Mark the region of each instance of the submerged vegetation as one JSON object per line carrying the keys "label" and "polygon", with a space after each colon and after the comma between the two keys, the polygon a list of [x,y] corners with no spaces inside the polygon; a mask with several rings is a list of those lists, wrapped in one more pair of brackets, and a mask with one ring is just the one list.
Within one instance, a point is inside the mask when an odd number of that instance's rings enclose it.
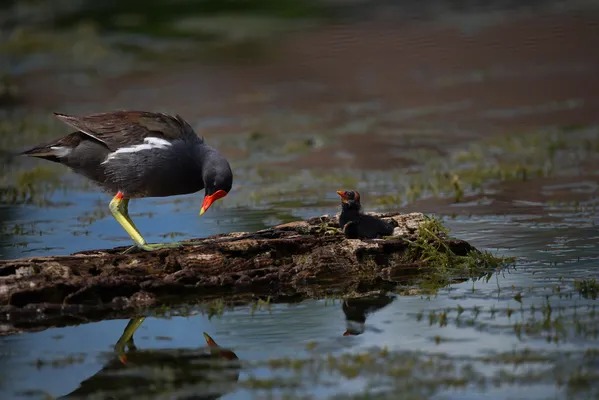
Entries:
{"label": "submerged vegetation", "polygon": [[[300,175],[291,168],[287,168],[284,163],[270,174],[263,172],[260,177],[243,174],[245,179],[257,182],[269,182],[269,188],[252,194],[252,198],[276,203],[276,197],[283,193],[287,196],[300,195],[294,188],[301,181],[310,180],[315,188],[334,185],[356,187],[368,194],[370,207],[377,209],[394,209],[428,198],[448,199],[453,202],[480,201],[493,193],[492,186],[502,182],[525,181],[537,178],[568,176],[575,171],[579,173],[599,161],[597,157],[599,146],[597,126],[589,126],[510,133],[481,139],[469,145],[467,149],[457,149],[444,156],[432,157],[428,154],[419,159],[420,153],[411,148],[404,156],[413,158],[413,162],[419,166],[416,172],[406,173],[407,167],[398,170],[368,171],[349,169],[334,169],[322,172],[316,167],[313,172],[302,170]],[[332,153],[340,141],[349,140],[347,135],[338,135],[335,142],[331,142],[330,135],[328,147]],[[302,196],[312,199],[317,194],[302,188]],[[382,109],[379,116],[381,125],[387,118]],[[285,175],[285,180],[279,180],[278,175]],[[270,136],[267,140],[281,140]],[[278,147],[273,147],[270,152],[276,152]],[[271,155],[276,161],[276,154]]]}
{"label": "submerged vegetation", "polygon": [[[385,348],[373,348],[367,351],[352,354],[317,356],[300,360],[291,358],[275,359],[260,363],[251,363],[251,367],[267,367],[273,370],[275,377],[266,379],[253,376],[250,369],[249,378],[241,381],[240,386],[257,390],[281,390],[289,392],[289,398],[301,398],[302,390],[308,390],[303,382],[308,379],[311,385],[328,386],[337,381],[340,386],[359,379],[361,389],[354,394],[344,393],[334,397],[355,399],[370,398],[393,398],[400,394],[402,398],[424,399],[433,396],[464,391],[469,387],[474,386],[481,390],[496,388],[505,385],[522,386],[546,385],[557,390],[564,390],[568,398],[587,395],[595,396],[599,393],[593,383],[599,376],[591,365],[598,360],[592,351],[579,351],[539,354],[528,349],[483,356],[454,356],[404,351],[391,351]],[[564,372],[560,366],[564,357],[575,363],[576,367]],[[529,373],[523,374],[518,371],[524,364],[533,367]],[[546,368],[533,368],[542,363]]]}
{"label": "submerged vegetation", "polygon": [[598,298],[599,292],[599,282],[594,278],[592,279],[578,280],[574,282],[575,289],[585,298],[589,298],[594,300]]}

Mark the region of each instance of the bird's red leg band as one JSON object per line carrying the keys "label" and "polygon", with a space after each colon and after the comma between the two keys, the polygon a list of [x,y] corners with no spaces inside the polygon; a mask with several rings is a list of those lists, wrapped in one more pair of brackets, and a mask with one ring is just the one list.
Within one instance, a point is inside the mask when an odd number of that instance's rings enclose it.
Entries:
{"label": "bird's red leg band", "polygon": [[118,191],[114,198],[117,200],[122,200],[124,198],[124,194],[123,193],[119,191],[119,193]]}

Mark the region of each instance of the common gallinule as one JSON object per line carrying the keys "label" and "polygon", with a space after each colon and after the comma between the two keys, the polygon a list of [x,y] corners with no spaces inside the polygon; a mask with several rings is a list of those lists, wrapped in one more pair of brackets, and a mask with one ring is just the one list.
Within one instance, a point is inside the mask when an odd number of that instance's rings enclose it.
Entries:
{"label": "common gallinule", "polygon": [[108,192],[116,193],[109,206],[114,217],[130,236],[138,247],[147,251],[168,247],[178,247],[181,243],[157,244],[148,244],[142,236],[128,215],[128,203],[131,198],[161,197],[194,193],[205,188],[204,200],[200,212],[201,216],[217,200],[227,195],[232,186],[232,172],[228,161],[215,149],[206,144],[203,138],[197,136],[192,127],[180,116],[140,111],[118,111],[80,116],[74,116],[55,113],[56,117],[78,131],[26,151],[21,154],[60,163],[91,180]]}
{"label": "common gallinule", "polygon": [[341,198],[342,210],[339,219],[339,224],[344,233],[347,238],[375,238],[393,235],[394,226],[374,216],[361,213],[360,194],[356,191],[336,191]]}

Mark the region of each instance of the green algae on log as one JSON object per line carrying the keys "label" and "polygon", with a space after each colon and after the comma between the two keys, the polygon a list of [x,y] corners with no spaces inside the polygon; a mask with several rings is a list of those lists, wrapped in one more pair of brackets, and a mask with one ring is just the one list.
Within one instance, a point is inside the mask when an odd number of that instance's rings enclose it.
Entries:
{"label": "green algae on log", "polygon": [[15,331],[15,322],[20,321],[26,330],[65,318],[78,319],[124,318],[134,315],[142,308],[154,306],[220,298],[238,302],[251,296],[268,296],[275,302],[285,299],[339,297],[380,289],[393,290],[400,284],[432,276],[443,286],[458,278],[468,278],[496,268],[498,259],[478,251],[465,241],[450,238],[440,223],[419,213],[403,214],[376,214],[395,225],[394,236],[383,239],[347,239],[337,228],[337,217],[327,215],[281,225],[255,232],[229,233],[193,241],[181,248],[129,254],[121,254],[127,247],[104,250],[86,251],[66,256],[33,257],[0,262],[0,324],[4,324],[4,331]]}

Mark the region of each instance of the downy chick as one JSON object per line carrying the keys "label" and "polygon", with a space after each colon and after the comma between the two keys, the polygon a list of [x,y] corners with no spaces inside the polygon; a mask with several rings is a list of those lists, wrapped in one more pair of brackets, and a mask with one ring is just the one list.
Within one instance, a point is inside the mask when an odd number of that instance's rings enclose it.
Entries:
{"label": "downy chick", "polygon": [[339,219],[339,224],[346,237],[351,239],[360,238],[375,238],[393,235],[394,226],[386,222],[379,218],[371,215],[361,213],[360,194],[356,191],[336,191],[341,197],[342,210]]}

